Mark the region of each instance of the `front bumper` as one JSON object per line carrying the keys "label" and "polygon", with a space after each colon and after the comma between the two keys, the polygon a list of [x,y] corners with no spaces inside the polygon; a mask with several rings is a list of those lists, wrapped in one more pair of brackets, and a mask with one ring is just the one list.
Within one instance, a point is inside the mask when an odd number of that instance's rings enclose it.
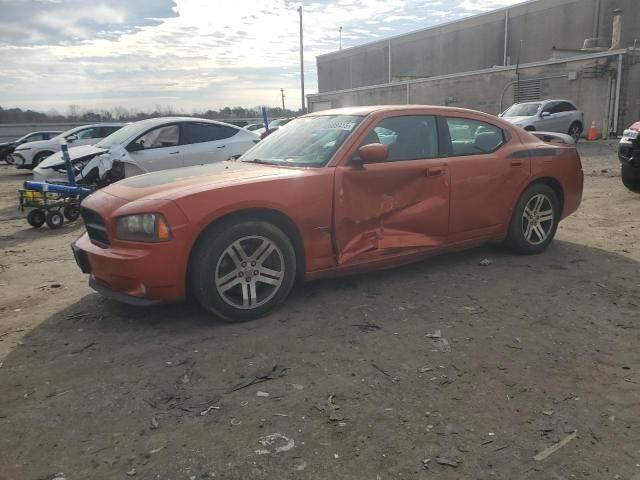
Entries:
{"label": "front bumper", "polygon": [[14,152],[11,155],[13,159],[13,162],[16,168],[21,169],[25,169],[30,168],[30,164],[27,164],[25,157],[19,153]]}
{"label": "front bumper", "polygon": [[67,182],[68,180],[65,173],[65,175],[52,169],[44,169],[37,166],[33,171],[33,175],[34,181],[47,182],[51,183],[58,182]]}
{"label": "front bumper", "polygon": [[86,233],[71,245],[77,263],[83,273],[90,274],[89,286],[108,298],[135,305],[150,305],[161,302],[178,302],[185,298],[185,265],[173,249],[171,243],[142,245],[138,248],[127,248],[97,245],[90,240]]}
{"label": "front bumper", "polygon": [[636,139],[634,142],[624,141],[624,140],[620,142],[618,150],[618,156],[619,160],[623,167],[623,168],[627,167],[632,169],[636,169],[640,170],[640,139]]}

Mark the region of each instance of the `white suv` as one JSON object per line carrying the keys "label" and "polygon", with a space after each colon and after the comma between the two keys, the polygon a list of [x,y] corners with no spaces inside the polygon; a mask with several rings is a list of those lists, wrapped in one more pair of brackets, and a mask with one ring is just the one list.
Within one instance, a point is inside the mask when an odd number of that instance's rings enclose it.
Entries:
{"label": "white suv", "polygon": [[48,140],[44,140],[25,143],[17,147],[12,154],[12,158],[13,162],[18,169],[33,169],[42,161],[54,153],[60,151],[60,146],[61,140],[65,139],[70,146],[90,145],[94,144],[123,127],[126,123],[101,123],[76,127],[51,138]]}
{"label": "white suv", "polygon": [[[187,117],[172,117],[148,119],[130,124],[94,145],[70,148],[69,153],[76,180],[80,183],[102,186],[127,177],[154,171],[219,162],[242,155],[259,141],[259,136],[255,133],[233,125],[210,120]],[[57,153],[44,160],[34,171],[34,180],[50,182],[65,181],[67,177],[65,166],[61,153]]]}
{"label": "white suv", "polygon": [[528,131],[555,132],[571,135],[576,143],[584,129],[584,116],[582,112],[578,110],[575,104],[568,100],[559,100],[553,99],[548,100],[520,103],[516,103],[504,112],[499,115],[503,119]]}

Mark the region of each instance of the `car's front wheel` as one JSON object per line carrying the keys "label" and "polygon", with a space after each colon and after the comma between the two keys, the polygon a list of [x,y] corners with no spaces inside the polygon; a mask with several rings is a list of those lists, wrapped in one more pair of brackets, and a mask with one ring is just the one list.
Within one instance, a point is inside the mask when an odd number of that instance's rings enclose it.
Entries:
{"label": "car's front wheel", "polygon": [[191,294],[202,307],[225,321],[244,321],[261,317],[284,300],[290,292],[296,277],[296,253],[289,238],[283,231],[271,223],[254,219],[240,219],[215,226],[204,233],[197,243],[190,260],[189,287]]}
{"label": "car's front wheel", "polygon": [[31,166],[32,169],[38,166],[40,163],[51,155],[52,155],[52,152],[45,151],[47,152],[43,152],[39,153],[34,157],[33,162]]}
{"label": "car's front wheel", "polygon": [[506,243],[511,249],[519,253],[532,254],[542,252],[554,238],[559,220],[560,214],[559,202],[557,196],[551,187],[545,184],[537,183],[528,187],[521,196],[513,213]]}
{"label": "car's front wheel", "polygon": [[568,130],[568,135],[569,135],[573,138],[575,143],[578,143],[579,140],[582,132],[582,125],[579,121],[575,121],[570,126]]}

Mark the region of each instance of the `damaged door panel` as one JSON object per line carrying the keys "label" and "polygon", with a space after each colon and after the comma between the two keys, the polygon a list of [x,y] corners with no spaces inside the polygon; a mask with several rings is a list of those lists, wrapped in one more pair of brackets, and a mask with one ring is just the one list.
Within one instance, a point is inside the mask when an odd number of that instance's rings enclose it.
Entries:
{"label": "damaged door panel", "polygon": [[435,117],[421,116],[405,116],[384,119],[368,135],[360,146],[371,143],[386,143],[389,150],[387,162],[362,164],[357,162],[337,167],[335,178],[335,218],[334,222],[338,264],[344,264],[367,257],[406,250],[442,246],[448,234],[450,177],[446,159],[439,158]]}

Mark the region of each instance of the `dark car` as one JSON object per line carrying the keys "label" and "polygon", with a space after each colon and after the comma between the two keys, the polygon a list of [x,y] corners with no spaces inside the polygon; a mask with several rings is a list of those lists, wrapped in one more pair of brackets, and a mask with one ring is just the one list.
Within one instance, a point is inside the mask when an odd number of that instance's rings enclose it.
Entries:
{"label": "dark car", "polygon": [[618,156],[621,163],[621,175],[623,183],[629,190],[640,193],[640,121],[635,123],[628,129],[624,131],[623,136],[619,144]]}
{"label": "dark car", "polygon": [[14,161],[11,155],[16,147],[19,145],[30,142],[44,140],[48,140],[62,133],[61,131],[36,131],[28,134],[16,140],[9,142],[0,143],[0,160],[4,161],[9,164],[13,164]]}

